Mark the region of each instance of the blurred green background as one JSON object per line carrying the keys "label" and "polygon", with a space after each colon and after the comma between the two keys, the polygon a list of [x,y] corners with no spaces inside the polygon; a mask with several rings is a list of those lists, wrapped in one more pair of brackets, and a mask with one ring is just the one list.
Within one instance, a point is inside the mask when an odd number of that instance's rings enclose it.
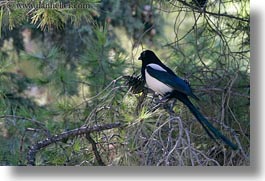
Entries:
{"label": "blurred green background", "polygon": [[[26,165],[28,147],[53,135],[84,126],[104,125],[119,122],[125,125],[117,129],[106,130],[89,134],[91,139],[86,136],[71,137],[41,149],[36,156],[36,165],[72,165],[93,166],[98,165],[121,166],[143,165],[162,166],[209,166],[213,165],[236,166],[249,165],[250,139],[250,118],[249,114],[250,94],[250,4],[249,0],[174,0],[170,1],[164,0],[80,0],[49,0],[35,1],[27,0],[15,1],[1,0],[0,5],[0,154],[0,165]],[[132,93],[125,76],[140,75],[141,62],[137,60],[141,52],[147,49],[155,51],[162,61],[172,69],[181,77],[189,81],[200,101],[194,102],[208,119],[229,138],[239,145],[239,150],[233,151],[224,145],[215,143],[207,135],[190,112],[180,102],[176,102],[174,109],[175,114],[171,114],[166,105],[153,111],[155,104],[152,94]],[[53,5],[63,3],[65,8],[37,8],[40,3]],[[66,8],[75,4],[80,8]]]}

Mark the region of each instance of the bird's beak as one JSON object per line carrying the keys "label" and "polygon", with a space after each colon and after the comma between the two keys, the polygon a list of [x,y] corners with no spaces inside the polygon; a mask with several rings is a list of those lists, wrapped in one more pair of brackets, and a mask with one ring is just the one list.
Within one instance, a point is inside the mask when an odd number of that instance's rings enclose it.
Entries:
{"label": "bird's beak", "polygon": [[138,60],[142,60],[142,58],[143,57],[139,56]]}

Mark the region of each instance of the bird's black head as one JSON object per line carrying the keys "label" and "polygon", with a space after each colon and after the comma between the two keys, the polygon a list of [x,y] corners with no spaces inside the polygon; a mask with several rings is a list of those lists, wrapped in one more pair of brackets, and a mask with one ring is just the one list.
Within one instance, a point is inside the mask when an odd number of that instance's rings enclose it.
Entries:
{"label": "bird's black head", "polygon": [[139,56],[138,60],[142,60],[143,62],[143,63],[147,64],[152,63],[156,63],[160,62],[160,61],[153,51],[149,50],[147,50],[143,51],[140,55],[140,58]]}

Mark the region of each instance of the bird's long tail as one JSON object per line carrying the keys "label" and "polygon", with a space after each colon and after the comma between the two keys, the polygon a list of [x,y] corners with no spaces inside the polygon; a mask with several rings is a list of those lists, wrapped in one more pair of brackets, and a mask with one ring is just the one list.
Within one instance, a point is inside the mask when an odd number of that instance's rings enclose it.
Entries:
{"label": "bird's long tail", "polygon": [[211,138],[215,140],[216,139],[220,139],[228,145],[233,149],[236,150],[238,146],[233,143],[217,129],[203,116],[191,102],[186,95],[180,94],[176,94],[175,96],[183,103],[185,104],[197,119],[203,127],[207,133]]}

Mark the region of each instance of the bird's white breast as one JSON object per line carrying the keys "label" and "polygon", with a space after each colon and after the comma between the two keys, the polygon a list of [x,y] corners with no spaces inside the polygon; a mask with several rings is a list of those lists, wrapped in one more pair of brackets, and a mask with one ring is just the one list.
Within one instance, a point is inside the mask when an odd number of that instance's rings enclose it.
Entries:
{"label": "bird's white breast", "polygon": [[[165,95],[167,93],[172,91],[173,89],[165,84],[154,78],[150,75],[149,74],[146,69],[145,72],[146,83],[148,87],[149,88],[161,95]],[[167,71],[160,66],[156,64],[148,64],[147,66],[153,67],[152,68],[157,70],[164,71],[166,72]]]}

